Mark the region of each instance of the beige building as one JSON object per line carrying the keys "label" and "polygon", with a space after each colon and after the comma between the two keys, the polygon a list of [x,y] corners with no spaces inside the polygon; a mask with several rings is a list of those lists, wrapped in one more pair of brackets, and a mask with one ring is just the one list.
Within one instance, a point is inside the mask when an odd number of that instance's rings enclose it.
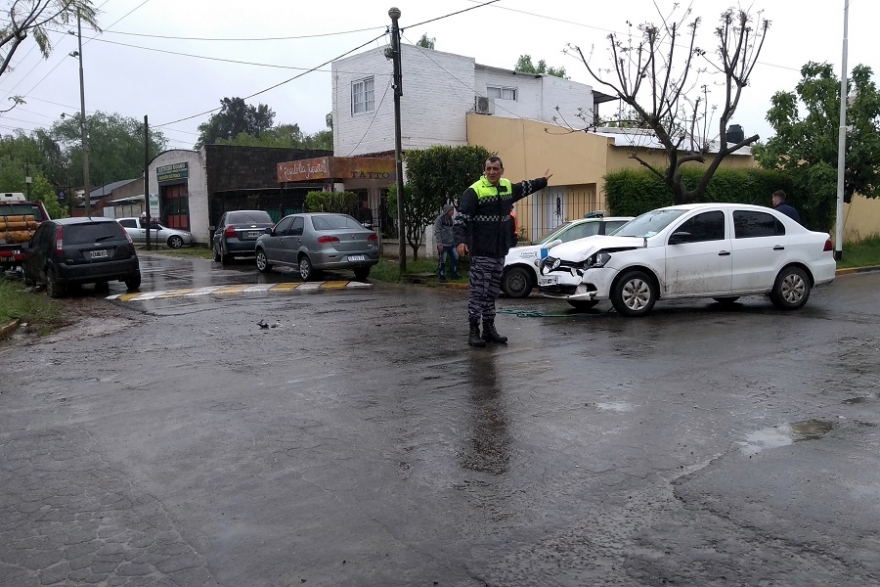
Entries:
{"label": "beige building", "polygon": [[[642,168],[641,164],[630,156],[634,151],[647,161],[660,167],[666,166],[662,146],[647,133],[622,129],[601,129],[597,132],[573,132],[563,127],[538,121],[468,114],[467,119],[468,144],[482,146],[497,153],[504,163],[506,177],[513,182],[540,177],[548,167],[553,174],[550,187],[518,203],[516,209],[520,232],[526,240],[534,241],[550,230],[566,221],[582,217],[589,212],[606,209],[603,176],[609,172],[630,168]],[[748,149],[744,149],[722,161],[722,167],[731,168],[753,167],[757,164]]]}

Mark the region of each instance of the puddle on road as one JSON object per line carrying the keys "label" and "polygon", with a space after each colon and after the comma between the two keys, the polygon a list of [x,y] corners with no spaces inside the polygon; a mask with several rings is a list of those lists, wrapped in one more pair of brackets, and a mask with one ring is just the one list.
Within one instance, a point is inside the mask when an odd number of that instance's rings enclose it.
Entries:
{"label": "puddle on road", "polygon": [[633,406],[627,402],[619,401],[612,402],[604,402],[592,404],[598,409],[604,411],[628,412],[633,410]]}
{"label": "puddle on road", "polygon": [[747,435],[742,451],[748,455],[753,455],[765,450],[791,445],[794,442],[820,439],[834,427],[831,422],[812,419],[805,421],[781,425],[752,432]]}

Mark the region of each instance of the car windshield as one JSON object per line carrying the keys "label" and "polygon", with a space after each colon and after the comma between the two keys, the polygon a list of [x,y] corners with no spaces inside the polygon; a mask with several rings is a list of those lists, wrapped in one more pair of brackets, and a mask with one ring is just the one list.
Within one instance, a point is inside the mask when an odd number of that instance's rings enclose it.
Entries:
{"label": "car windshield", "polygon": [[687,210],[681,209],[658,209],[643,214],[634,219],[612,234],[617,237],[626,237],[649,238],[654,236],[660,232],[676,219],[687,212]]}
{"label": "car windshield", "polygon": [[345,215],[324,215],[312,217],[312,223],[316,231],[324,231],[344,229],[364,228],[359,222],[352,217]]}
{"label": "car windshield", "polygon": [[90,224],[76,224],[63,227],[63,241],[65,245],[71,244],[89,244],[116,238],[124,239],[121,227],[117,222],[101,222]]}
{"label": "car windshield", "polygon": [[552,231],[542,238],[536,243],[539,245],[543,245],[558,239],[560,234],[566,231],[572,224],[572,222],[566,222]]}
{"label": "car windshield", "polygon": [[267,212],[263,211],[239,211],[230,213],[227,220],[227,224],[237,224],[260,223],[274,224]]}

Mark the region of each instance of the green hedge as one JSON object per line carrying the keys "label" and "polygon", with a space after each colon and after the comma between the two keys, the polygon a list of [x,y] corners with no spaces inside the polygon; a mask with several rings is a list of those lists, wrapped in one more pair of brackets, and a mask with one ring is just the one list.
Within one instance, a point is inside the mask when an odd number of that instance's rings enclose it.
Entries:
{"label": "green hedge", "polygon": [[325,212],[351,214],[355,211],[358,203],[358,198],[355,193],[349,192],[309,191],[306,196],[306,205],[309,212]]}
{"label": "green hedge", "polygon": [[[814,230],[828,231],[833,222],[833,210],[827,205],[826,198],[816,198],[816,186],[796,180],[790,175],[780,171],[754,168],[750,169],[718,169],[710,181],[705,194],[698,202],[729,202],[771,206],[771,194],[780,188],[787,193],[786,201],[798,210],[805,225]],[[672,191],[658,176],[646,169],[628,169],[607,174],[604,178],[606,202],[610,215],[635,216],[653,209],[674,204]],[[698,168],[685,168],[682,174],[685,185],[696,186],[703,174],[703,170]]]}

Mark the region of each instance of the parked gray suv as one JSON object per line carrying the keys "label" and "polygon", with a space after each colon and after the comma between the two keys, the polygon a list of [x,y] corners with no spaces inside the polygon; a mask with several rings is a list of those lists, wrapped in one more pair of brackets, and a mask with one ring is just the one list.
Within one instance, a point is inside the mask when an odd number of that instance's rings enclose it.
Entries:
{"label": "parked gray suv", "polygon": [[37,229],[30,242],[22,246],[24,278],[26,284],[44,283],[49,297],[56,298],[63,296],[69,287],[92,283],[104,288],[111,281],[123,281],[130,291],[139,289],[141,282],[138,257],[131,239],[115,219],[100,217],[76,217],[44,221]]}

